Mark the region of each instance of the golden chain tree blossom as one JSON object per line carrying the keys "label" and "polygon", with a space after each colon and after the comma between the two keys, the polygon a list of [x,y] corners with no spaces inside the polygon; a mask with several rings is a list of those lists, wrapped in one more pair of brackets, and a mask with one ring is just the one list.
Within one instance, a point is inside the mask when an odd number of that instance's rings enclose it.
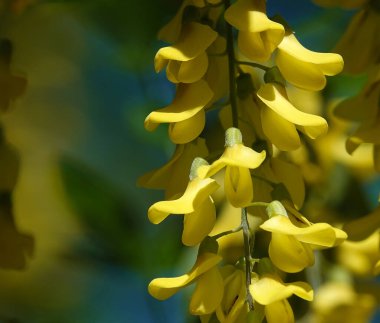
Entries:
{"label": "golden chain tree blossom", "polygon": [[[152,131],[161,123],[169,123],[169,137],[177,147],[170,161],[162,167],[142,177],[138,183],[148,187],[166,189],[166,200],[155,203],[148,209],[148,218],[157,225],[171,214],[184,215],[182,242],[186,246],[199,248],[196,264],[188,273],[180,277],[154,279],[149,286],[149,292],[157,299],[164,300],[186,286],[196,283],[189,309],[190,313],[199,316],[202,323],[221,322],[295,322],[293,310],[287,299],[293,294],[310,302],[313,298],[313,285],[303,281],[289,282],[287,273],[299,272],[313,265],[320,250],[337,246],[347,238],[347,234],[324,220],[310,221],[298,211],[308,202],[302,169],[296,164],[291,153],[299,151],[327,132],[327,121],[315,112],[308,111],[301,100],[296,104],[287,93],[290,86],[311,91],[321,91],[326,85],[326,77],[338,74],[343,68],[343,60],[339,54],[314,52],[301,45],[282,17],[268,18],[266,7],[271,1],[257,0],[217,1],[185,0],[176,15],[159,33],[159,38],[171,44],[158,50],[155,59],[156,72],[166,69],[167,78],[176,85],[176,94],[171,104],[149,114],[145,121],[145,129]],[[184,174],[191,168],[188,184]],[[208,244],[219,246],[210,252]],[[224,146],[221,136],[222,128],[225,132]],[[347,6],[356,5],[351,1]],[[373,271],[379,267],[374,264]]]}

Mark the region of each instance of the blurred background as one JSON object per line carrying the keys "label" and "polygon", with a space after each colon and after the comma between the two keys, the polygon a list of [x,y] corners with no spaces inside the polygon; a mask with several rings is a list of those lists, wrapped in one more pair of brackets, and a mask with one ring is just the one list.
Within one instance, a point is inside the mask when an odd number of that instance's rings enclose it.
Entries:
{"label": "blurred background", "polygon": [[[156,33],[175,13],[182,1],[176,0],[76,0],[66,1],[0,0],[0,61],[0,85],[2,143],[0,171],[3,177],[11,177],[10,184],[1,190],[0,222],[5,223],[1,229],[0,245],[3,255],[0,260],[0,322],[24,323],[35,322],[47,323],[192,322],[187,313],[186,294],[182,293],[162,303],[148,296],[147,285],[152,278],[183,273],[192,263],[196,251],[183,248],[180,241],[181,219],[169,218],[159,226],[150,224],[145,213],[149,205],[163,197],[163,193],[136,188],[137,177],[165,163],[175,149],[167,138],[165,126],[152,133],[144,131],[143,122],[149,112],[171,102],[175,88],[166,79],[164,73],[157,75],[152,67],[155,53],[163,44],[156,40]],[[269,15],[281,13],[297,31],[297,35],[305,45],[314,50],[330,50],[339,38],[353,13],[336,9],[322,9],[305,0],[282,1],[272,0],[268,2]],[[347,96],[358,92],[365,79],[340,77],[331,81],[323,96],[327,100],[333,96]],[[361,190],[374,193],[379,180],[371,179]],[[372,194],[363,207],[375,204],[376,194]]]}

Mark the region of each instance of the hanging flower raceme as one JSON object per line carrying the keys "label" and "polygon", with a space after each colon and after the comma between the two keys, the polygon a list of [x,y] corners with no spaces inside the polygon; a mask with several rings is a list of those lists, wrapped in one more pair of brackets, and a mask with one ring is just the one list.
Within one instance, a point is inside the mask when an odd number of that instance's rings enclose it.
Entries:
{"label": "hanging flower raceme", "polygon": [[243,55],[252,60],[255,60],[263,62],[268,61],[271,55],[283,39],[284,35],[284,27],[280,24],[270,20],[266,14],[266,0],[239,0],[228,8],[225,13],[225,17],[226,21],[239,30],[238,41],[239,48]]}
{"label": "hanging flower raceme", "polygon": [[201,166],[199,170],[199,177],[206,178],[212,176],[224,168],[226,168],[224,186],[226,197],[233,206],[237,207],[241,207],[245,206],[252,201],[253,194],[252,181],[250,173],[250,169],[254,169],[260,166],[264,160],[266,155],[265,150],[259,153],[250,148],[243,145],[241,131],[236,128],[230,128],[226,131],[225,142],[226,147],[222,156],[209,166]]}
{"label": "hanging flower raceme", "polygon": [[161,201],[154,204],[149,208],[148,213],[149,220],[154,224],[158,224],[171,214],[184,214],[184,227],[182,237],[182,241],[185,245],[192,246],[196,245],[204,239],[213,228],[216,218],[216,213],[214,203],[210,195],[219,187],[215,180],[208,178],[203,179],[197,176],[197,172],[198,168],[208,163],[201,158],[196,158],[193,162],[190,173],[190,181],[183,195],[178,199],[166,201]]}
{"label": "hanging flower raceme", "polygon": [[205,111],[204,109],[213,96],[212,92],[204,80],[200,80],[190,84],[179,84],[177,88],[176,96],[171,104],[164,108],[154,111],[147,116],[144,123],[145,128],[150,131],[154,131],[160,123],[169,123],[169,136],[174,143],[183,144],[187,143],[197,138],[204,128],[205,122]]}
{"label": "hanging flower raceme", "polygon": [[171,46],[161,48],[157,53],[155,59],[155,66],[156,72],[160,71],[167,65],[166,71],[167,77],[171,82],[176,83],[182,82],[185,83],[192,83],[197,81],[205,75],[208,67],[208,57],[205,50],[216,40],[218,34],[209,26],[194,22],[185,25],[182,29],[181,35],[175,44]]}
{"label": "hanging flower raceme", "polygon": [[278,48],[275,62],[284,77],[287,81],[295,86],[306,90],[315,91],[322,90],[326,84],[326,79],[325,75],[332,76],[341,72],[343,68],[343,60],[340,55],[332,53],[321,53],[308,50],[299,43],[293,32],[287,30],[282,42],[278,46]]}
{"label": "hanging flower raceme", "polygon": [[149,293],[158,300],[163,300],[167,299],[176,293],[181,289],[193,283],[197,283],[191,298],[189,306],[190,313],[197,315],[204,315],[214,312],[219,305],[223,296],[224,287],[222,277],[216,265],[222,260],[221,257],[213,253],[206,252],[198,255],[196,262],[193,267],[188,273],[178,277],[168,278],[158,278],[151,281],[148,287]]}
{"label": "hanging flower raceme", "polygon": [[347,238],[347,234],[343,231],[333,227],[326,223],[311,224],[306,218],[299,214],[296,210],[292,209],[292,214],[288,214],[282,204],[277,201],[272,201],[267,209],[269,219],[259,227],[264,230],[272,233],[272,238],[269,247],[269,256],[274,265],[283,271],[291,273],[298,272],[309,266],[314,265],[314,258],[313,249],[318,248],[328,248],[333,247],[341,243]]}
{"label": "hanging flower raceme", "polygon": [[266,83],[257,92],[258,98],[266,105],[261,107],[261,118],[263,131],[270,141],[281,150],[286,151],[297,149],[301,143],[297,130],[301,131],[311,138],[314,139],[322,135],[327,132],[328,125],[325,119],[321,117],[303,112],[294,107],[287,99],[285,88],[279,84],[271,83]]}

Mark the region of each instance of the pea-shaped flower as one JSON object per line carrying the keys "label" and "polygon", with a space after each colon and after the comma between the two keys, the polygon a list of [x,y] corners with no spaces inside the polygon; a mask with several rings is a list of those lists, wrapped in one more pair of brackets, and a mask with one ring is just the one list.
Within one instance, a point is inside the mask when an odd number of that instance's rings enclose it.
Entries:
{"label": "pea-shaped flower", "polygon": [[294,317],[292,309],[287,300],[290,296],[295,295],[308,301],[312,301],[313,297],[313,291],[307,283],[303,282],[283,283],[279,276],[275,274],[267,274],[262,275],[259,279],[258,275],[253,275],[251,285],[249,286],[249,290],[254,300],[258,303],[265,306],[265,315],[268,323],[287,322],[294,322]]}
{"label": "pea-shaped flower", "polygon": [[170,139],[175,143],[180,144],[188,143],[198,137],[203,130],[205,123],[205,107],[213,97],[213,94],[205,80],[201,80],[190,84],[179,84],[177,88],[176,95],[172,103],[164,108],[151,112],[144,121],[145,128],[149,131],[153,131],[162,123],[170,123],[168,131]]}
{"label": "pea-shaped flower", "polygon": [[204,253],[199,255],[192,269],[187,273],[179,277],[167,278],[157,278],[150,282],[148,289],[150,294],[157,299],[162,300],[167,299],[176,293],[182,288],[196,282],[196,286],[191,298],[189,309],[192,315],[205,315],[213,312],[219,305],[223,296],[224,287],[223,284],[223,280],[218,268],[215,266],[223,259],[219,256],[212,253]]}
{"label": "pea-shaped flower", "polygon": [[208,65],[208,57],[205,50],[216,40],[218,34],[207,25],[205,25],[198,23],[188,23],[183,29],[181,35],[176,43],[171,46],[161,48],[157,53],[155,59],[155,68],[157,72],[161,71],[166,65],[167,78],[172,82],[177,83],[181,82],[186,83],[192,83],[197,81],[205,75]]}
{"label": "pea-shaped flower", "polygon": [[239,30],[238,41],[238,47],[243,54],[250,59],[264,62],[268,60],[273,52],[281,42],[284,36],[284,27],[280,24],[270,20],[266,14],[266,0],[239,0],[226,10],[225,15],[225,20]]}
{"label": "pea-shaped flower", "polygon": [[215,204],[210,196],[219,186],[214,179],[207,178],[203,179],[197,176],[197,170],[200,165],[208,163],[200,158],[196,158],[193,162],[190,174],[190,181],[183,195],[178,199],[166,201],[161,201],[154,204],[149,208],[148,213],[149,220],[154,224],[158,224],[171,214],[184,214],[184,227],[182,237],[182,242],[186,245],[193,246],[201,242],[213,228],[216,218]]}
{"label": "pea-shaped flower", "polygon": [[279,44],[276,59],[276,64],[286,80],[297,87],[307,90],[314,91],[318,91],[324,88],[326,84],[326,79],[325,75],[331,76],[340,73],[343,68],[343,59],[339,54],[331,53],[321,53],[308,50],[300,44],[295,36],[291,31],[287,31],[281,43]]}
{"label": "pea-shaped flower", "polygon": [[242,139],[242,135],[239,129],[235,128],[230,128],[226,130],[225,145],[226,147],[221,157],[215,161],[209,166],[200,166],[199,171],[199,176],[203,178],[212,176],[224,168],[226,168],[225,173],[224,187],[226,195],[231,204],[236,207],[243,207],[252,201],[253,195],[252,178],[251,180],[250,169],[254,169],[260,166],[266,157],[266,152],[264,151],[259,153],[250,148],[243,145]]}
{"label": "pea-shaped flower", "polygon": [[300,145],[300,138],[297,129],[304,133],[309,137],[314,139],[327,132],[328,125],[325,119],[321,117],[300,111],[289,102],[286,96],[286,91],[281,85],[272,83],[267,83],[260,88],[257,93],[258,98],[266,105],[261,107],[261,116],[263,131],[273,144],[281,150],[287,151],[297,149]]}
{"label": "pea-shaped flower", "polygon": [[183,145],[177,145],[174,153],[171,159],[166,164],[159,168],[151,171],[140,177],[137,184],[140,186],[147,188],[160,189],[165,189],[165,199],[172,199],[177,197],[185,191],[188,183],[188,172],[194,159],[198,156],[203,158],[207,156],[208,150],[204,138],[198,138],[195,140]]}
{"label": "pea-shaped flower", "polygon": [[[344,231],[337,229],[326,223],[311,224],[307,219],[300,215],[296,217],[290,214],[288,217],[286,210],[279,201],[272,201],[267,209],[270,218],[259,227],[264,230],[273,233],[269,247],[269,256],[274,265],[283,271],[291,273],[299,272],[305,268],[314,264],[314,258],[313,249],[318,248],[326,248],[333,247],[341,243],[348,237]],[[292,214],[297,214],[296,210],[292,209]]]}

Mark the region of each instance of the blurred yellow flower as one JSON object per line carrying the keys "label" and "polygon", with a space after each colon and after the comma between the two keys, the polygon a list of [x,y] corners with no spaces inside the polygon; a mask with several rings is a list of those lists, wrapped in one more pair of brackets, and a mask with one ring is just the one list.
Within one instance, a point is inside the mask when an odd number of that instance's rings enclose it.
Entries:
{"label": "blurred yellow flower", "polygon": [[339,54],[331,53],[321,53],[308,50],[300,44],[295,36],[291,31],[287,31],[282,41],[278,46],[278,49],[276,57],[276,64],[284,77],[288,82],[302,89],[313,91],[318,91],[324,88],[326,84],[326,79],[325,75],[331,76],[340,73],[343,68],[343,59]]}
{"label": "blurred yellow flower", "polygon": [[345,63],[345,72],[356,74],[359,73],[367,72],[373,65],[378,63],[380,48],[380,37],[378,37],[380,30],[380,13],[378,9],[374,8],[374,5],[368,5],[356,14],[352,19],[345,33],[336,46],[335,50],[342,55]]}
{"label": "blurred yellow flower", "polygon": [[290,296],[295,295],[308,301],[313,301],[313,291],[308,283],[303,282],[283,283],[278,275],[266,273],[259,278],[257,275],[253,277],[252,282],[249,288],[251,294],[254,300],[258,303],[265,306],[265,315],[268,323],[272,323],[285,322],[289,323],[294,322],[294,317],[292,309],[287,300]]}
{"label": "blurred yellow flower", "polygon": [[376,306],[376,300],[372,295],[366,294],[359,294],[355,292],[351,285],[341,282],[331,282],[321,286],[318,290],[315,296],[315,299],[312,305],[313,311],[312,323],[365,323],[370,322]]}
{"label": "blurred yellow flower", "polygon": [[326,133],[328,126],[326,120],[322,117],[306,113],[301,111],[296,108],[288,101],[285,88],[278,84],[268,83],[261,86],[257,93],[258,98],[266,105],[261,107],[261,115],[263,131],[272,143],[281,150],[286,151],[297,149],[300,145],[300,139],[297,130],[301,131],[311,138],[314,139]]}
{"label": "blurred yellow flower", "polygon": [[160,71],[167,65],[166,71],[167,77],[171,82],[176,83],[182,82],[185,83],[192,83],[197,81],[203,77],[207,70],[208,66],[208,57],[205,50],[216,40],[217,34],[210,26],[192,22],[185,25],[178,40],[174,45],[159,49],[155,58],[155,66],[156,72]]}
{"label": "blurred yellow flower", "polygon": [[[182,242],[186,245],[193,246],[201,242],[213,228],[216,218],[216,213],[214,203],[210,195],[216,190],[219,186],[215,180],[210,178],[202,179],[198,177],[192,177],[183,195],[178,199],[166,201],[161,201],[154,204],[149,208],[148,213],[149,220],[154,224],[158,224],[171,214],[184,214],[184,227],[182,237]],[[193,163],[192,168],[198,167],[195,165],[200,159],[196,158]],[[192,173],[197,171],[192,169]]]}
{"label": "blurred yellow flower", "polygon": [[[312,224],[304,217],[300,215],[296,217],[291,214],[288,216],[280,214],[272,214],[270,218],[259,227],[264,230],[272,233],[272,238],[269,247],[269,256],[274,265],[283,271],[291,273],[298,272],[309,266],[314,265],[314,259],[313,248],[327,248],[335,246],[343,242],[347,237],[345,232],[335,228],[326,223],[322,223]],[[291,213],[298,213],[294,208]],[[279,203],[275,201],[270,204]]]}
{"label": "blurred yellow flower", "polygon": [[174,143],[181,144],[187,143],[197,138],[204,128],[205,122],[205,113],[204,109],[213,96],[212,92],[204,80],[200,80],[190,84],[178,84],[176,95],[172,103],[168,106],[150,113],[145,120],[144,125],[148,131],[153,131],[162,123],[170,123],[169,128],[169,136]]}
{"label": "blurred yellow flower", "polygon": [[281,42],[284,36],[284,27],[280,24],[270,20],[266,14],[266,0],[239,0],[226,10],[225,16],[226,21],[239,30],[238,39],[238,46],[243,55],[252,60],[264,62],[268,60],[273,52]]}
{"label": "blurred yellow flower", "polygon": [[264,160],[266,155],[265,150],[259,153],[250,148],[243,145],[242,140],[242,136],[240,130],[236,128],[229,128],[226,132],[226,147],[221,157],[208,166],[201,166],[199,169],[199,176],[203,178],[212,176],[224,168],[226,168],[225,175],[224,187],[226,195],[231,204],[236,207],[242,207],[247,205],[252,200],[253,194],[252,181],[250,173],[250,169],[254,169],[260,166]]}
{"label": "blurred yellow flower", "polygon": [[212,253],[204,253],[199,255],[193,267],[188,273],[178,277],[168,278],[158,278],[151,281],[148,287],[148,290],[151,295],[157,299],[164,300],[170,297],[176,293],[182,288],[196,282],[196,286],[190,301],[189,310],[193,315],[202,315],[214,312],[222,300],[224,288],[223,284],[223,280],[218,268],[215,266],[223,259],[219,256]]}
{"label": "blurred yellow flower", "polygon": [[187,186],[189,177],[188,176],[188,172],[195,157],[200,157],[204,158],[208,155],[208,150],[204,139],[198,138],[195,140],[183,145],[177,145],[174,153],[171,159],[166,164],[159,168],[151,171],[139,178],[137,184],[142,187],[154,189],[165,189],[165,199],[172,199],[183,193]]}

